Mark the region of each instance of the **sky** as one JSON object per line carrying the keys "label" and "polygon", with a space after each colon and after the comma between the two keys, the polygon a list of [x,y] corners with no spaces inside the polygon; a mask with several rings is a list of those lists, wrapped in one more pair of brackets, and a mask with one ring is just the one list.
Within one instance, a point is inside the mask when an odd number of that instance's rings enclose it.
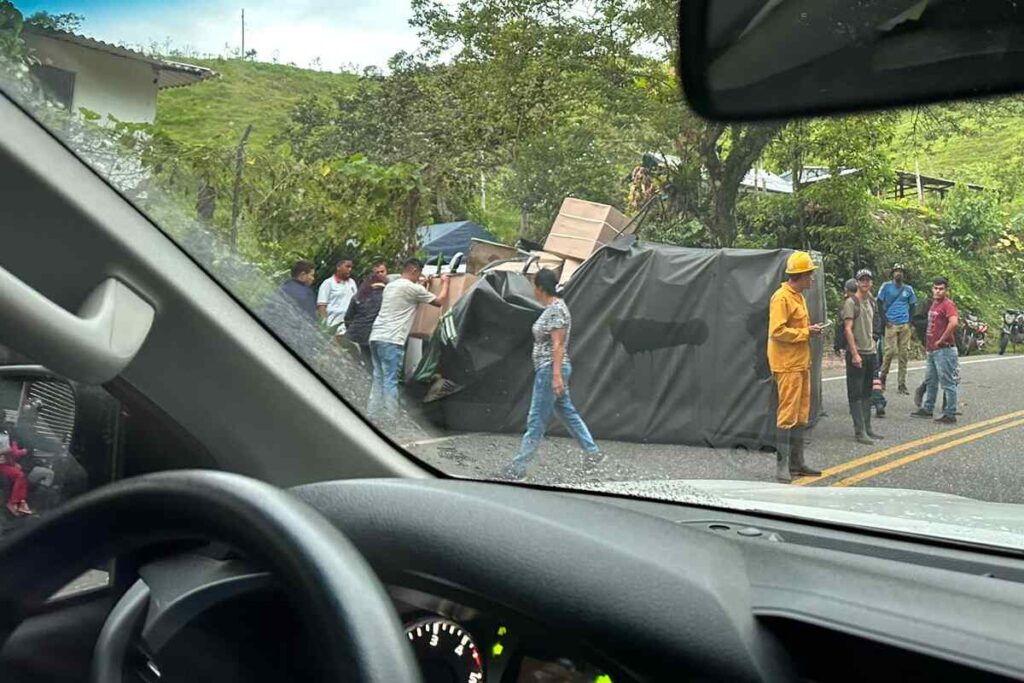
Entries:
{"label": "sky", "polygon": [[241,42],[241,11],[244,6],[246,20],[245,49],[256,49],[258,61],[277,61],[309,68],[318,57],[322,69],[334,71],[353,67],[384,66],[390,56],[401,50],[413,51],[418,43],[415,32],[408,24],[411,13],[409,0],[49,0],[14,0],[15,4],[26,16],[40,10],[56,13],[73,12],[86,17],[81,29],[83,34],[108,42],[147,47],[154,43],[163,44],[169,40],[172,46],[202,54],[225,54],[225,44],[236,50]]}

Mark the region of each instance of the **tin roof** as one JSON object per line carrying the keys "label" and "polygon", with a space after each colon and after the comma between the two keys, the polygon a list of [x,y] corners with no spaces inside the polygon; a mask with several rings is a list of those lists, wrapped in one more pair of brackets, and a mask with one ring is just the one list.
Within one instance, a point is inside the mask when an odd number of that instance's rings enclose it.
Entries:
{"label": "tin roof", "polygon": [[157,87],[162,89],[189,86],[218,76],[216,72],[207,68],[189,64],[171,61],[149,56],[141,52],[86,36],[69,32],[43,29],[28,24],[24,31],[53,40],[65,42],[100,51],[111,55],[148,63],[158,72]]}

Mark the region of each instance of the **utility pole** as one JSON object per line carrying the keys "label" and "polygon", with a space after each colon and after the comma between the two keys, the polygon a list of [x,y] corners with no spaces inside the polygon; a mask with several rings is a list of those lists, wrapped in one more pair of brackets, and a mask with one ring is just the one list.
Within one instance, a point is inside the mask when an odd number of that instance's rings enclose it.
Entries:
{"label": "utility pole", "polygon": [[230,229],[230,245],[233,250],[237,251],[238,236],[238,224],[240,213],[240,198],[241,185],[245,164],[245,147],[254,127],[250,123],[246,128],[241,138],[238,146],[236,150],[236,163],[234,183],[232,194],[232,209]]}
{"label": "utility pole", "polygon": [[244,61],[246,57],[245,42],[245,12],[243,7],[241,13],[241,50],[242,60]]}
{"label": "utility pole", "polygon": [[920,168],[919,160],[915,160],[915,171],[917,191],[918,198],[919,204],[924,204],[924,194]]}
{"label": "utility pole", "polygon": [[485,212],[487,208],[486,197],[486,177],[483,168],[483,155],[481,151],[478,156],[480,167],[480,192],[481,210]]}

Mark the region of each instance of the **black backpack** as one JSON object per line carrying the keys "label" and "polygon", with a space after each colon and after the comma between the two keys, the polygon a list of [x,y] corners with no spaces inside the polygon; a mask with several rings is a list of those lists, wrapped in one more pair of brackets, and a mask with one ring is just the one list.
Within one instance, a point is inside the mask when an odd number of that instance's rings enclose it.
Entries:
{"label": "black backpack", "polygon": [[[842,310],[845,305],[845,300],[837,311],[836,316],[837,321],[833,346],[834,352],[838,354],[847,350],[848,346],[845,334],[845,321],[842,316]],[[854,296],[855,314],[855,319],[859,318],[860,310],[860,301]]]}

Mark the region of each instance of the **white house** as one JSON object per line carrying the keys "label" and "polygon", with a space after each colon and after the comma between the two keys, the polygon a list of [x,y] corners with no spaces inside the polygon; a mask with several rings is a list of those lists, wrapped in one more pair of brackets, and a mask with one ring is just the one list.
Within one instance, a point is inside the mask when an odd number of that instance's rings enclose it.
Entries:
{"label": "white house", "polygon": [[72,111],[86,109],[99,114],[105,120],[109,114],[122,122],[151,123],[155,120],[158,90],[188,86],[216,76],[215,72],[206,68],[149,57],[139,52],[80,35],[61,31],[50,31],[27,25],[22,36],[40,63],[31,67],[34,77],[52,99]]}

